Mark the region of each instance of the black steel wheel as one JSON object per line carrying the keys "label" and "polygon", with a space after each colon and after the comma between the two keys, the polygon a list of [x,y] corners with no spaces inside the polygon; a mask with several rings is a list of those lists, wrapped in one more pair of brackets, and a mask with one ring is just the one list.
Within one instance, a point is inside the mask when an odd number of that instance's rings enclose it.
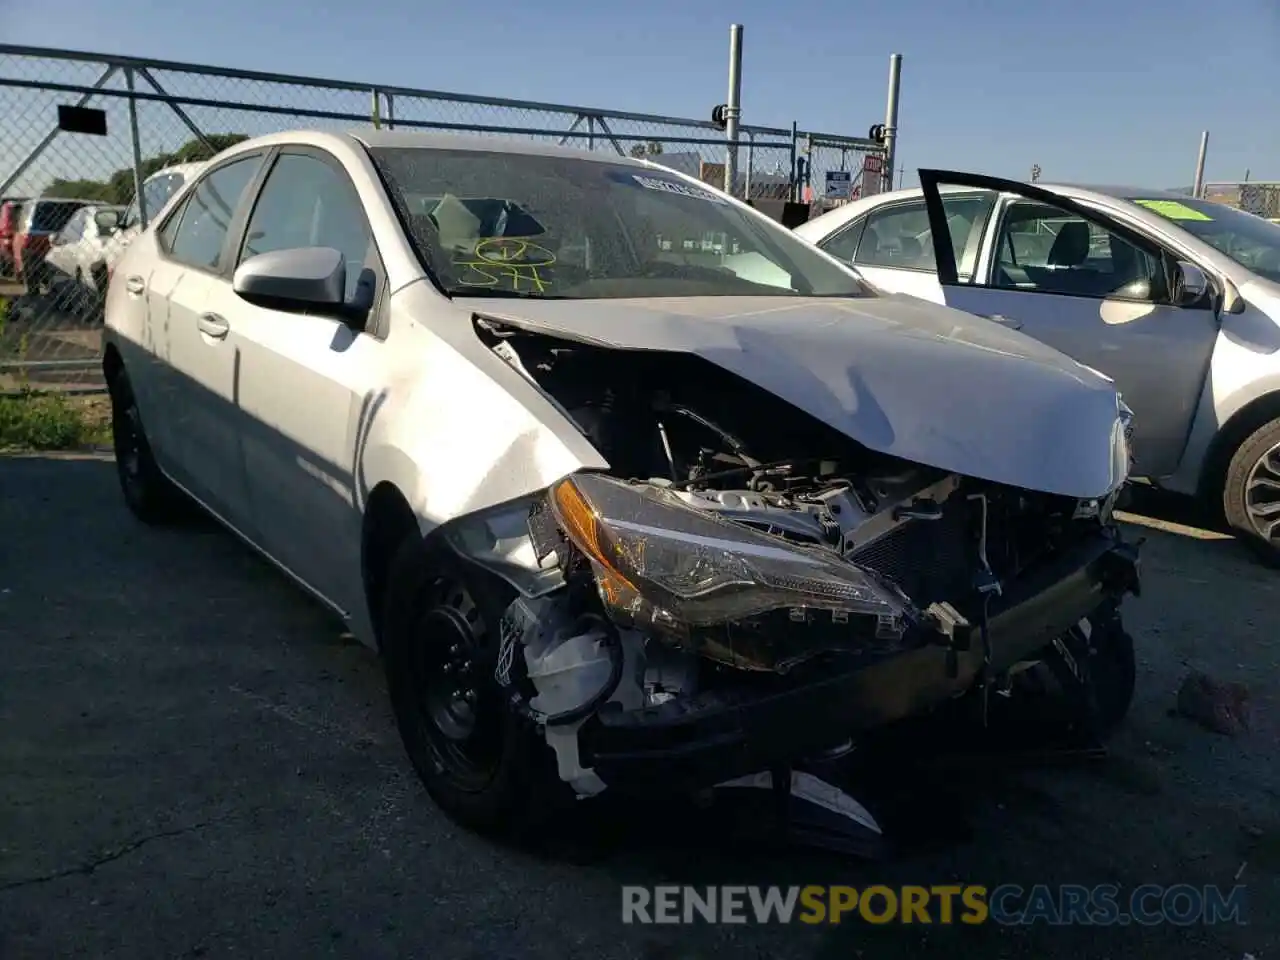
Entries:
{"label": "black steel wheel", "polygon": [[1223,489],[1223,508],[1226,519],[1232,530],[1268,564],[1280,567],[1280,420],[1274,420],[1262,426],[1242,442],[1235,452],[1228,466]]}
{"label": "black steel wheel", "polygon": [[148,443],[135,396],[126,374],[121,370],[112,377],[109,384],[112,414],[113,445],[118,477],[124,499],[131,512],[146,524],[158,524],[171,521],[178,515],[183,499],[181,493],[161,471],[155,461]]}
{"label": "black steel wheel", "polygon": [[489,628],[463,582],[440,575],[420,593],[413,641],[404,660],[406,679],[418,693],[404,705],[421,737],[428,741],[444,776],[460,789],[483,790],[496,775],[502,755],[504,731],[502,695],[492,680],[493,661],[489,654]]}
{"label": "black steel wheel", "polygon": [[432,799],[455,821],[474,830],[515,835],[546,818],[566,797],[567,788],[555,775],[553,755],[531,723],[510,708],[493,675],[499,646],[498,623],[513,594],[504,583],[470,567],[447,550],[430,550],[417,535],[411,535],[399,547],[388,577],[380,646],[394,713],[409,758]]}

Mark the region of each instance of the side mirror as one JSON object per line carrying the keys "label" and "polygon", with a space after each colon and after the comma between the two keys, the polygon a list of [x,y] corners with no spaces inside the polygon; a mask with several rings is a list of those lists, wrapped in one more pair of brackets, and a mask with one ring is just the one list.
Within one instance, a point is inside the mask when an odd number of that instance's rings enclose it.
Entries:
{"label": "side mirror", "polygon": [[1176,306],[1194,306],[1203,302],[1211,289],[1210,283],[1204,271],[1194,264],[1184,261],[1178,261],[1175,266],[1173,301]]}
{"label": "side mirror", "polygon": [[94,217],[94,221],[100,232],[104,235],[109,235],[117,231],[120,225],[120,215],[118,211],[110,210],[97,211]]}
{"label": "side mirror", "polygon": [[1222,309],[1224,313],[1235,315],[1245,313],[1246,303],[1238,288],[1230,279],[1224,278],[1223,283]]}
{"label": "side mirror", "polygon": [[345,302],[346,268],[344,255],[336,249],[325,247],[307,247],[277,250],[254,256],[240,264],[233,277],[233,290],[243,298],[284,309],[319,308],[341,312]]}
{"label": "side mirror", "polygon": [[1123,299],[1142,300],[1150,300],[1152,293],[1152,285],[1149,278],[1138,278],[1122,286],[1109,296]]}

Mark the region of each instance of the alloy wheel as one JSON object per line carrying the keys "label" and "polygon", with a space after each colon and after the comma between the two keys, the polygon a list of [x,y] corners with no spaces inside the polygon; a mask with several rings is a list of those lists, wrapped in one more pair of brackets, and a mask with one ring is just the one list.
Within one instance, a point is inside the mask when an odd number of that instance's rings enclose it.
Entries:
{"label": "alloy wheel", "polygon": [[1246,514],[1251,527],[1265,542],[1280,545],[1280,443],[1265,452],[1252,466],[1245,480],[1244,503]]}

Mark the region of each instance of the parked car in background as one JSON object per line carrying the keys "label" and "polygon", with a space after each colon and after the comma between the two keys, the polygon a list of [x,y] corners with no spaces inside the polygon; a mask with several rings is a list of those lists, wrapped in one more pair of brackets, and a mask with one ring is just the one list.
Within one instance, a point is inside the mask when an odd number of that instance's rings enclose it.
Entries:
{"label": "parked car in background", "polygon": [[[1139,188],[1034,185],[976,175],[921,171],[922,187],[877,195],[842,207],[797,228],[797,234],[849,264],[876,287],[953,306],[1025,332],[1113,378],[1135,415],[1134,474],[1220,509],[1233,529],[1269,562],[1280,563],[1280,226],[1233,208],[1180,194]],[[932,239],[945,228],[949,242],[937,244]]]}
{"label": "parked car in background", "polygon": [[[1060,692],[1075,721],[1104,734],[1124,716],[1134,689],[1134,649],[1120,622],[1120,599],[1136,586],[1136,555],[1110,516],[1128,470],[1128,412],[1110,381],[1033,339],[951,309],[875,292],[842,266],[745,204],[653,163],[515,140],[368,130],[348,135],[302,131],[247,140],[219,154],[121,255],[107,298],[104,354],[121,488],[128,507],[143,521],[160,522],[191,497],[347,620],[354,635],[381,652],[402,739],[429,793],[462,824],[516,832],[562,799],[613,791],[696,791],[782,768],[797,791],[805,761],[904,717],[962,700],[980,717],[988,682],[1033,706]],[[843,809],[871,835],[880,828],[847,797]]]}
{"label": "parked car in background", "polygon": [[96,314],[102,303],[108,284],[106,256],[125,207],[95,204],[81,207],[53,239],[44,261],[52,283],[58,286],[58,296],[63,305],[73,310]]}
{"label": "parked car in background", "polygon": [[31,200],[24,207],[22,219],[13,242],[17,280],[25,284],[29,293],[41,293],[47,290],[52,275],[45,261],[53,240],[82,207],[96,203],[91,200],[67,198],[49,198],[39,197]]}
{"label": "parked car in background", "polygon": [[[168,203],[180,189],[206,165],[202,161],[170,166],[155,172],[145,180],[142,191],[148,222],[160,215]],[[117,229],[107,245],[104,255],[108,277],[112,266],[127,247],[143,229],[141,208],[137,197],[133,198],[122,215]]]}
{"label": "parked car in background", "polygon": [[21,221],[23,206],[27,199],[23,197],[5,197],[0,200],[0,277],[13,276],[15,272],[14,253],[14,239]]}

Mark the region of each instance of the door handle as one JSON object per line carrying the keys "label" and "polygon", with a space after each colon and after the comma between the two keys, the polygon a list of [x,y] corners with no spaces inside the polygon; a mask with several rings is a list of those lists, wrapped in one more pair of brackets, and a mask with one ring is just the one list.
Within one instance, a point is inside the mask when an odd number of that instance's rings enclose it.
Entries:
{"label": "door handle", "polygon": [[1023,326],[1023,321],[1019,319],[1009,317],[999,314],[980,315],[985,318],[996,322],[1013,329],[1021,329]]}
{"label": "door handle", "polygon": [[206,335],[218,339],[223,339],[228,335],[230,328],[229,323],[219,315],[211,313],[206,313],[198,317],[197,322],[198,329]]}
{"label": "door handle", "polygon": [[128,293],[134,296],[141,296],[145,291],[145,282],[141,276],[129,276],[126,280],[126,289]]}

